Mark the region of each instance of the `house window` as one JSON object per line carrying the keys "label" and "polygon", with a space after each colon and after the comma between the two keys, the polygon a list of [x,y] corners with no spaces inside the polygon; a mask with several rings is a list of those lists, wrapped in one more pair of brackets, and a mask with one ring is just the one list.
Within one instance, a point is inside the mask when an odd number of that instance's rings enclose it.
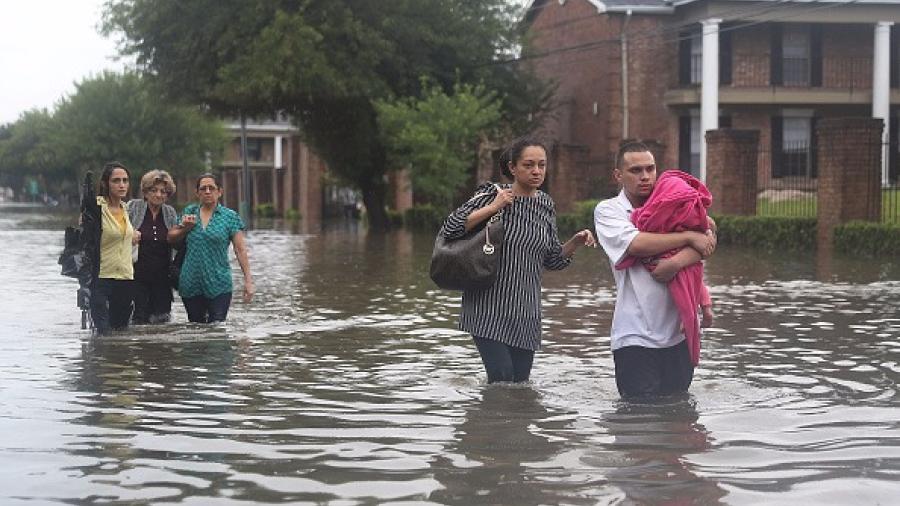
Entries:
{"label": "house window", "polygon": [[247,161],[260,161],[262,158],[262,151],[263,139],[257,138],[247,138]]}
{"label": "house window", "polygon": [[782,34],[782,74],[783,84],[789,86],[810,86],[810,65],[811,59],[810,30],[808,25],[785,25]]}
{"label": "house window", "polygon": [[690,167],[682,169],[694,175],[698,175],[701,162],[701,144],[702,136],[699,116],[691,116],[690,121]]}
{"label": "house window", "polygon": [[686,30],[679,32],[678,65],[678,84],[684,86],[700,84],[702,77],[702,35],[698,24]]}
{"label": "house window", "polygon": [[782,137],[781,176],[793,176],[814,177],[812,171],[810,151],[812,135],[811,117],[783,117],[782,122]]}
{"label": "house window", "polygon": [[[679,167],[682,171],[687,172],[695,176],[699,175],[699,170],[701,163],[702,142],[703,136],[701,129],[701,121],[699,109],[690,110],[690,114],[679,118]],[[731,116],[727,115],[723,115],[718,118],[719,124],[719,128],[732,128]]]}
{"label": "house window", "polygon": [[696,32],[691,39],[690,58],[690,84],[697,84],[701,83],[702,77],[702,35]]}

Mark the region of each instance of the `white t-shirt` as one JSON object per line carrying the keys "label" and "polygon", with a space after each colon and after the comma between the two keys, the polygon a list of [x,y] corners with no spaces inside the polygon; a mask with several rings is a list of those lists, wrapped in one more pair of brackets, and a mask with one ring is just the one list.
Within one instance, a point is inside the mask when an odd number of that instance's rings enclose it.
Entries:
{"label": "white t-shirt", "polygon": [[679,313],[666,284],[655,281],[646,267],[639,262],[626,269],[617,270],[614,265],[626,257],[629,244],[640,232],[629,219],[633,207],[622,190],[617,197],[599,202],[594,211],[595,227],[600,244],[609,258],[617,288],[616,301],[611,332],[611,346],[613,350],[634,345],[652,348],[663,348],[673,346],[684,340]]}

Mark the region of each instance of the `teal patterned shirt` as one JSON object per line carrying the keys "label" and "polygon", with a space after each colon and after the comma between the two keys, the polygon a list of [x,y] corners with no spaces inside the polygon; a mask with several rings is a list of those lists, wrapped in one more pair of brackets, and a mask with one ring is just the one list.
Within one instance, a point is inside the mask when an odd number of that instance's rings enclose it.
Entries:
{"label": "teal patterned shirt", "polygon": [[197,217],[196,225],[186,234],[187,250],[179,279],[179,293],[182,298],[188,297],[203,296],[210,299],[233,290],[231,268],[228,256],[229,245],[235,233],[244,230],[245,226],[241,218],[235,211],[218,204],[206,227],[202,226],[199,214],[199,204],[191,204],[185,208],[179,218],[179,225],[185,215],[193,214]]}

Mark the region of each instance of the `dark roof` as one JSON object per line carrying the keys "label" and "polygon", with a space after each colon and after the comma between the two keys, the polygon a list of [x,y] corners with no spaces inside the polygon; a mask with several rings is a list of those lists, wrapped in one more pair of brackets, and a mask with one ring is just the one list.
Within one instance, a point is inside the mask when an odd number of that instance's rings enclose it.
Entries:
{"label": "dark roof", "polygon": [[[593,5],[597,8],[597,13],[612,12],[626,12],[629,8],[640,11],[655,11],[661,13],[670,13],[674,11],[671,0],[566,0],[569,1],[583,1]],[[525,22],[530,23],[537,14],[545,5],[550,0],[532,0],[525,13]]]}
{"label": "dark roof", "polygon": [[[566,0],[570,1],[584,1],[593,5],[598,9],[598,13],[611,12],[625,12],[630,9],[637,12],[651,13],[673,13],[676,7],[704,0]],[[840,3],[865,4],[876,4],[900,5],[900,0],[814,0],[816,4]],[[549,0],[532,0],[525,14],[525,22],[530,23],[534,17],[544,6]],[[786,0],[717,0],[719,1],[742,2],[752,1],[757,2],[784,3]],[[795,0],[801,4],[807,4],[814,3],[809,0]]]}

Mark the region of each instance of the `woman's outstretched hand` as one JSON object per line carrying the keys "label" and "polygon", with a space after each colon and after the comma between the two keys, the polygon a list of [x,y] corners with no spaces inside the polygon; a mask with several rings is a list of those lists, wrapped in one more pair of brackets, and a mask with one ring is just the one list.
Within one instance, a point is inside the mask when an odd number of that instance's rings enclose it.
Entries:
{"label": "woman's outstretched hand", "polygon": [[584,246],[596,248],[597,244],[593,234],[589,229],[584,229],[574,234],[571,240],[577,247]]}
{"label": "woman's outstretched hand", "polygon": [[583,229],[572,236],[572,238],[562,245],[562,255],[570,258],[579,247],[584,246],[595,248],[597,244],[592,232],[587,229]]}

